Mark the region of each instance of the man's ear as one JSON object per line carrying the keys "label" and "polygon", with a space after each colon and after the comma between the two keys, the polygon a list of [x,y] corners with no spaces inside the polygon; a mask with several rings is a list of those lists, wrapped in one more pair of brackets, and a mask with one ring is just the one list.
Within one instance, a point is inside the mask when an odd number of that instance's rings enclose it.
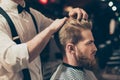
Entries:
{"label": "man's ear", "polygon": [[76,53],[75,52],[75,45],[72,43],[67,43],[66,46],[66,51],[72,54]]}

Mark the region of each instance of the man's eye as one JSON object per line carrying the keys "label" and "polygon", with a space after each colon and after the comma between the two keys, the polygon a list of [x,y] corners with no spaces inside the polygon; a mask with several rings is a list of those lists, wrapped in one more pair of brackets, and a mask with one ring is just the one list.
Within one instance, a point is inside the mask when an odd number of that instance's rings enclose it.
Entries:
{"label": "man's eye", "polygon": [[89,45],[93,43],[93,41],[90,41],[86,44]]}

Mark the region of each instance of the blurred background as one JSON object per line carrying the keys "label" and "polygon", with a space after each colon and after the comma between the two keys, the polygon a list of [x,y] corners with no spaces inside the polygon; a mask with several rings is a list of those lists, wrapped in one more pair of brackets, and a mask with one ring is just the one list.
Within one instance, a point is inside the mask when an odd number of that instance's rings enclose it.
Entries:
{"label": "blurred background", "polygon": [[[92,23],[93,27],[92,31],[95,39],[95,43],[98,49],[96,56],[97,64],[95,69],[93,70],[98,80],[120,80],[120,0],[26,0],[27,2],[30,6],[44,14],[46,16],[53,19],[60,18],[67,16],[68,11],[75,7],[83,8],[88,14],[89,15],[89,19]],[[53,40],[49,40],[53,43],[48,43],[41,56],[42,63],[43,67],[43,72],[44,80],[49,80],[49,79],[54,71],[61,61],[61,55],[57,47],[57,46],[54,45],[50,47],[50,45],[54,44],[56,42]]]}

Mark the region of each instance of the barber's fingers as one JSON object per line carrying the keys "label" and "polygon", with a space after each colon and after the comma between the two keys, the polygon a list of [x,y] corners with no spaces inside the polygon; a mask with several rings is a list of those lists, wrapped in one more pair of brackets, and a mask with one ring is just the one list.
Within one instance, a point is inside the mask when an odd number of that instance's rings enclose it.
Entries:
{"label": "barber's fingers", "polygon": [[[87,20],[88,18],[88,14],[82,9],[81,8],[82,15],[82,19],[83,19]],[[80,19],[80,18],[81,17],[77,18]]]}
{"label": "barber's fingers", "polygon": [[56,19],[53,23],[56,27],[60,27],[66,22],[67,18],[65,17],[61,19]]}
{"label": "barber's fingers", "polygon": [[79,20],[83,18],[84,19],[88,19],[88,15],[87,14],[83,9],[79,8],[75,8],[73,9],[69,12],[69,16],[73,18],[75,18]]}
{"label": "barber's fingers", "polygon": [[58,19],[54,20],[54,21],[50,26],[53,31],[54,32],[55,32],[62,27],[65,22],[66,22],[67,18],[65,17],[61,19]]}

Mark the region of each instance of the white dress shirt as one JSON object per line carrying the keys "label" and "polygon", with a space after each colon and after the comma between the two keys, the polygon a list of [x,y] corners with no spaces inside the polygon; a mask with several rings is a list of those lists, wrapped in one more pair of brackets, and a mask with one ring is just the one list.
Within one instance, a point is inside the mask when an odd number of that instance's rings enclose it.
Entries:
{"label": "white dress shirt", "polygon": [[[30,15],[30,14],[25,11],[21,12],[23,13],[18,14],[17,5],[19,4],[17,4],[11,0],[1,0],[0,5],[7,13],[10,17],[15,25],[16,29],[22,43],[23,44],[16,44],[12,39],[10,28],[5,18],[1,15],[0,16],[0,80],[22,80],[23,76],[21,70],[27,67],[29,68],[30,73],[32,80],[43,80],[41,70],[41,65],[40,58],[39,56],[30,63],[28,63],[28,60],[29,58],[27,46],[25,42],[26,42],[31,39],[36,35],[36,30],[34,24]],[[35,17],[38,26],[39,32],[41,31],[49,25],[52,21],[52,20],[47,18],[39,12],[37,10],[30,8],[30,10]]]}

